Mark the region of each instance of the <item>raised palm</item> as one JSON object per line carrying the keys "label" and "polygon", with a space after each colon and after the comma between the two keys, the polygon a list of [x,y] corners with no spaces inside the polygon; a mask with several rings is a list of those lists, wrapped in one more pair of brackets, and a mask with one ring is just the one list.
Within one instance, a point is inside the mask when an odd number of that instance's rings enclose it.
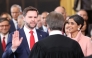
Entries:
{"label": "raised palm", "polygon": [[18,47],[18,45],[19,47],[23,39],[23,37],[19,38],[19,31],[16,30],[12,36],[12,48],[13,48],[17,49]]}

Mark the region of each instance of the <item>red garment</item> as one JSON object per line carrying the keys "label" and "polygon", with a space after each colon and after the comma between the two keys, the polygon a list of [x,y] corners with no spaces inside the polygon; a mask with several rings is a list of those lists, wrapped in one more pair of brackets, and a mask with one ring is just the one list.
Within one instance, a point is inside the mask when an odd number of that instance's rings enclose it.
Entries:
{"label": "red garment", "polygon": [[31,36],[30,37],[30,48],[31,50],[33,46],[35,42],[35,41],[33,33],[33,31],[30,31]]}
{"label": "red garment", "polygon": [[4,51],[5,51],[6,45],[5,41],[5,37],[3,37],[2,46]]}

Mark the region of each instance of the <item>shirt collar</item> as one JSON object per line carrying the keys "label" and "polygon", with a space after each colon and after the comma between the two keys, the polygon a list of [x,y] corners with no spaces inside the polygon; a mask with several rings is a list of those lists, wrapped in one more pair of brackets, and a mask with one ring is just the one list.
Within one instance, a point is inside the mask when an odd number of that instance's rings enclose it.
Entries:
{"label": "shirt collar", "polygon": [[[24,30],[28,33],[32,30],[28,29],[24,24]],[[33,33],[36,33],[36,29],[34,29],[36,28],[32,29]]]}
{"label": "shirt collar", "polygon": [[14,19],[12,19],[14,23],[16,23],[18,22]]}
{"label": "shirt collar", "polygon": [[[80,30],[75,38],[72,38],[73,39],[77,41],[79,41],[81,36],[82,36],[82,34]],[[71,38],[71,36],[71,34],[70,34],[67,36]]]}
{"label": "shirt collar", "polygon": [[9,33],[8,33],[5,35],[4,36],[1,32],[1,38],[6,37],[4,38],[8,38]]}
{"label": "shirt collar", "polygon": [[80,40],[82,35],[81,31],[79,31],[77,35],[74,39],[77,41],[79,41]]}
{"label": "shirt collar", "polygon": [[1,36],[6,36],[10,33],[8,33],[5,35],[4,35],[1,33],[0,32]]}
{"label": "shirt collar", "polygon": [[52,30],[54,31],[50,31],[49,35],[61,34],[62,36],[62,31],[56,30]]}

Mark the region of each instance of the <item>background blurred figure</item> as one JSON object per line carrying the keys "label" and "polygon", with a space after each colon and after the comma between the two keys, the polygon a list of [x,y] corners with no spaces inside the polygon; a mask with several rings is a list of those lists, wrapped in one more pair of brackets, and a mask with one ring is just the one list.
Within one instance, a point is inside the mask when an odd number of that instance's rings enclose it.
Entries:
{"label": "background blurred figure", "polygon": [[81,9],[87,10],[86,11],[88,14],[88,23],[92,23],[92,0],[74,0],[74,9],[75,11],[79,11]]}
{"label": "background blurred figure", "polygon": [[88,29],[89,24],[88,23],[88,16],[86,11],[82,9],[80,10],[76,13],[84,19],[84,25],[81,30],[84,35],[89,36]]}
{"label": "background blurred figure", "polygon": [[86,36],[81,33],[81,28],[83,27],[84,21],[84,20],[81,16],[77,15],[74,15],[70,16],[70,17],[68,21],[68,25],[69,29],[68,27],[70,35],[69,33],[68,36],[69,37],[73,39],[79,43],[84,54],[84,56],[88,56],[92,54],[92,45],[91,38],[90,38]]}
{"label": "background blurred figure", "polygon": [[10,28],[10,32],[14,32],[17,28],[18,30],[18,25],[17,21],[18,17],[22,12],[21,6],[19,5],[16,4],[12,5],[10,10],[11,12],[12,19],[10,21],[11,27]]}
{"label": "background blurred figure", "polygon": [[82,16],[84,20],[87,21],[88,21],[88,15],[86,11],[82,9],[78,11],[77,14],[81,16],[81,18]]}
{"label": "background blurred figure", "polygon": [[11,17],[9,13],[5,12],[3,13],[2,13],[0,17],[4,18],[8,18],[6,19],[11,20]]}
{"label": "background blurred figure", "polygon": [[9,33],[10,25],[9,20],[6,19],[8,18],[0,18],[0,31],[1,29],[0,36],[0,58],[2,58],[2,55],[5,50],[7,44]]}
{"label": "background blurred figure", "polygon": [[23,15],[19,15],[17,21],[18,22],[18,26],[20,29],[24,26],[24,22],[23,17],[24,19]]}
{"label": "background blurred figure", "polygon": [[54,11],[56,11],[58,13],[62,14],[65,20],[66,20],[67,15],[66,17],[66,11],[64,7],[60,6],[59,6],[57,7],[56,7]]}
{"label": "background blurred figure", "polygon": [[38,15],[38,20],[36,28],[43,31],[48,33],[47,27],[45,27],[42,23],[41,19],[41,15]]}
{"label": "background blurred figure", "polygon": [[68,21],[66,20],[64,24],[63,31],[65,36],[67,36],[69,32],[69,31],[68,27],[69,29],[68,25]]}
{"label": "background blurred figure", "polygon": [[42,30],[44,30],[40,27],[42,27],[41,16],[42,15],[38,15],[38,20],[36,28]]}
{"label": "background blurred figure", "polygon": [[42,12],[41,17],[41,19],[43,26],[47,27],[46,18],[49,13],[45,11],[46,12]]}
{"label": "background blurred figure", "polygon": [[92,25],[91,23],[88,27],[88,32],[89,33],[88,36],[89,34],[89,38],[90,36],[92,41]]}
{"label": "background blurred figure", "polygon": [[83,35],[88,36],[88,28],[87,21],[84,21],[84,24],[81,30],[82,34],[85,34]]}

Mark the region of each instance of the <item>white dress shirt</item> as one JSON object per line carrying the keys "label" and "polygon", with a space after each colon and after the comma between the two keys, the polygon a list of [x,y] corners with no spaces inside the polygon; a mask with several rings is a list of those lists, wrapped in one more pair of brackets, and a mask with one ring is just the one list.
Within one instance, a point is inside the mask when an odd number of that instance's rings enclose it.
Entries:
{"label": "white dress shirt", "polygon": [[5,35],[4,36],[1,32],[0,36],[1,34],[1,43],[3,41],[3,37],[5,37],[5,43],[7,44],[8,37],[9,33],[8,33]]}
{"label": "white dress shirt", "polygon": [[[24,30],[27,40],[29,47],[30,49],[30,38],[31,34],[29,32],[32,30],[30,30],[25,26],[24,25]],[[38,40],[38,38],[37,33],[35,27],[32,31],[33,31],[34,39],[35,37],[35,42],[39,41]]]}
{"label": "white dress shirt", "polygon": [[18,28],[18,24],[16,20],[14,19],[12,19],[14,23],[15,28],[18,29],[17,26]]}
{"label": "white dress shirt", "polygon": [[[47,26],[46,28],[43,24],[42,29],[44,30],[41,30],[47,33],[48,31]],[[36,25],[36,29],[40,29],[37,27]]]}
{"label": "white dress shirt", "polygon": [[61,34],[62,36],[62,31],[56,30],[52,30],[54,31],[50,31],[49,35]]}
{"label": "white dress shirt", "polygon": [[41,27],[43,27],[43,31],[45,32],[49,32],[48,31],[47,27],[43,26]]}

